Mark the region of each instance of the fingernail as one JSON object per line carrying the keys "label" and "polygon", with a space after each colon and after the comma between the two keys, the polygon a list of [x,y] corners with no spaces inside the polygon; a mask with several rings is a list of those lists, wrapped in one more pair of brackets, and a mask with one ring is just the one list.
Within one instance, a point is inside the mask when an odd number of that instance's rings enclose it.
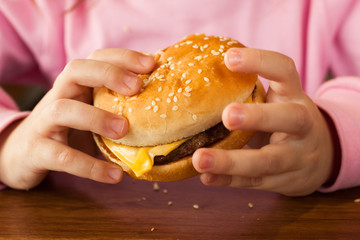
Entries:
{"label": "fingernail", "polygon": [[122,173],[122,170],[119,168],[110,168],[108,171],[108,176],[112,179],[116,181],[120,181]]}
{"label": "fingernail", "polygon": [[124,76],[123,82],[129,89],[133,90],[137,87],[139,79],[136,75],[130,74]]}
{"label": "fingernail", "polygon": [[214,162],[214,159],[212,155],[207,153],[203,153],[203,157],[202,155],[200,162],[199,163],[199,167],[201,170],[205,170],[209,169],[213,166]]}
{"label": "fingernail", "polygon": [[245,117],[244,113],[239,109],[232,109],[229,113],[229,124],[231,128],[232,129],[241,127],[241,125]]}
{"label": "fingernail", "polygon": [[126,124],[125,120],[116,118],[112,120],[110,124],[111,129],[116,133],[116,135],[124,136],[122,135],[124,135],[124,131]]}
{"label": "fingernail", "polygon": [[206,174],[202,174],[201,178],[203,183],[207,185],[210,185],[215,183],[218,178],[218,176],[214,174],[212,174],[204,173]]}
{"label": "fingernail", "polygon": [[242,61],[243,60],[241,52],[241,49],[237,48],[233,48],[229,50],[226,55],[228,62],[231,66],[235,66],[239,65]]}
{"label": "fingernail", "polygon": [[140,64],[144,67],[147,68],[151,65],[152,65],[154,60],[152,60],[154,59],[150,56],[143,55],[139,57]]}

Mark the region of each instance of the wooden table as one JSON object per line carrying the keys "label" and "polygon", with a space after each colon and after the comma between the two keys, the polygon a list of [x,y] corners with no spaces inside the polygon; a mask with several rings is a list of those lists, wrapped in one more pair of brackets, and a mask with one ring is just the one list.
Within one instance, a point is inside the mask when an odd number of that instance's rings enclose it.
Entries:
{"label": "wooden table", "polygon": [[121,184],[113,185],[103,184],[61,173],[51,173],[40,186],[28,192],[8,189],[0,191],[0,239],[165,239],[310,239],[360,239],[360,204],[353,200],[360,198],[360,187],[328,194],[316,193],[306,197],[291,198],[268,192],[203,186],[197,177],[185,181],[169,183],[159,183],[159,190],[155,192],[153,183],[133,180],[126,176]]}

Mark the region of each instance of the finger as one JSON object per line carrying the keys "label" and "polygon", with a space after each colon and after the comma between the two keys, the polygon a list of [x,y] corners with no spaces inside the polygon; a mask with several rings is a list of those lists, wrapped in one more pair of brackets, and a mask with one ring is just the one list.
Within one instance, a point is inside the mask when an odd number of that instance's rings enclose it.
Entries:
{"label": "finger", "polygon": [[75,129],[93,132],[109,138],[117,139],[125,136],[128,130],[128,121],[122,116],[114,114],[85,103],[69,99],[60,99],[55,101],[47,108],[42,111],[41,121],[42,123],[40,127],[42,132],[53,132],[58,127],[67,127]]}
{"label": "finger", "polygon": [[201,182],[205,185],[212,186],[226,186],[240,188],[253,188],[262,189],[262,184],[263,178],[261,177],[245,177],[237,176],[225,175],[221,175],[208,173],[204,173],[200,175],[200,177]]}
{"label": "finger", "polygon": [[35,166],[40,169],[45,169],[49,170],[66,172],[70,174],[85,178],[88,178],[99,182],[110,183],[117,183],[122,180],[123,174],[122,169],[113,164],[94,158],[86,154],[55,141],[44,140],[40,143],[35,145],[38,149],[33,150],[40,153],[39,159],[36,159]]}
{"label": "finger", "polygon": [[292,59],[282,54],[275,52],[256,49],[244,48],[233,48],[228,50],[225,56],[225,64],[231,71],[240,72],[256,73],[265,78],[271,80],[270,84],[270,88],[275,91],[278,95],[295,98],[302,94],[302,90],[300,78],[295,65]]}
{"label": "finger", "polygon": [[307,132],[312,126],[313,119],[309,111],[304,105],[288,102],[281,102],[279,103],[253,104],[242,104],[234,103],[227,106],[222,113],[222,119],[224,124],[228,129],[233,130],[241,129],[244,130],[256,130],[268,132],[285,132],[291,134],[302,134]]}
{"label": "finger", "polygon": [[54,88],[57,89],[57,98],[74,98],[83,93],[84,89],[104,86],[123,95],[130,96],[136,94],[140,89],[142,84],[140,78],[135,74],[123,68],[117,66],[113,64],[95,60],[83,59],[77,59],[69,62],[58,77],[54,84]]}
{"label": "finger", "polygon": [[131,50],[116,48],[110,49],[100,49],[93,52],[88,58],[100,61],[107,62],[119,66],[135,73],[148,73],[153,69],[155,65],[155,61],[153,57],[148,55],[137,52]]}
{"label": "finger", "polygon": [[319,186],[308,188],[306,182],[309,180],[303,176],[296,171],[294,172],[288,172],[283,174],[258,178],[237,176],[223,175],[218,175],[206,173],[200,175],[200,179],[203,184],[209,186],[219,186],[239,188],[255,189],[260,190],[264,190],[273,192],[277,192],[287,196],[304,196],[309,194],[317,190]]}
{"label": "finger", "polygon": [[274,145],[268,145],[258,150],[246,149],[229,150],[217,149],[200,149],[195,152],[192,159],[194,168],[201,173],[207,173],[242,176],[247,177],[262,177],[272,175],[280,174],[285,172],[292,171],[299,168],[299,161],[294,161],[292,157],[293,154],[292,149],[287,146],[272,144]]}

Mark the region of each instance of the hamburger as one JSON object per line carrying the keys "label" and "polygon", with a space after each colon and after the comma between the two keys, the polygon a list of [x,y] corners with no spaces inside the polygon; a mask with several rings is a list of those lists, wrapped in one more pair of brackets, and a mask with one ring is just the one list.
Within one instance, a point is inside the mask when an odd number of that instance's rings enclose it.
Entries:
{"label": "hamburger", "polygon": [[197,148],[206,147],[229,149],[241,148],[249,141],[254,132],[240,130],[230,131],[224,127],[221,121],[222,110],[231,102],[246,103],[256,103],[264,101],[264,90],[256,74],[232,72],[225,66],[224,57],[227,50],[233,47],[244,47],[240,42],[229,38],[213,36],[207,36],[203,34],[194,34],[184,38],[179,42],[165,49],[158,51],[154,56],[156,65],[151,73],[139,75],[142,80],[142,87],[138,95],[126,97],[105,88],[98,88],[94,90],[94,105],[99,108],[122,115],[128,119],[129,125],[128,135],[120,139],[109,139],[94,133],[94,138],[99,148],[107,160],[120,165],[127,174],[134,178],[152,181],[175,181],[192,177],[198,174],[192,164],[192,155]]}

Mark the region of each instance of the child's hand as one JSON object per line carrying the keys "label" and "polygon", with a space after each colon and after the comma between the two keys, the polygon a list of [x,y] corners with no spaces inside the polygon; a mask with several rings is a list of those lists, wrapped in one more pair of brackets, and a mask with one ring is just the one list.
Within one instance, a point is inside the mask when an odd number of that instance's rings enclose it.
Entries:
{"label": "child's hand", "polygon": [[222,117],[225,126],[231,130],[240,129],[249,129],[272,133],[268,139],[267,144],[258,149],[220,150],[210,149],[200,149],[193,155],[193,163],[195,168],[202,173],[201,180],[206,185],[226,186],[268,190],[292,196],[306,195],[313,192],[326,182],[331,172],[333,155],[333,145],[327,123],[317,107],[302,89],[299,75],[292,60],[284,55],[274,52],[251,49],[234,49],[228,51],[225,57],[225,62],[228,68],[233,71],[256,73],[271,81],[267,95],[267,103],[261,104],[230,104],[224,111]]}
{"label": "child's hand", "polygon": [[[132,95],[137,93],[141,86],[141,81],[135,73],[146,73],[152,70],[155,64],[153,58],[133,51],[120,49],[106,49],[96,51],[87,59],[71,61],[57,78],[53,87],[38,104],[28,117],[12,126],[2,133],[0,140],[0,180],[11,187],[19,189],[29,189],[40,183],[49,170],[60,171],[106,183],[116,183],[120,181],[123,173],[121,169],[113,164],[98,159],[72,147],[70,143],[75,141],[69,136],[79,136],[78,132],[83,133],[89,131],[114,139],[120,138],[127,133],[128,125],[126,118],[99,109],[92,106],[92,88],[104,86],[123,95]],[[91,134],[80,134],[87,137],[86,139],[77,139],[76,145],[88,144],[88,152],[95,152]]]}

